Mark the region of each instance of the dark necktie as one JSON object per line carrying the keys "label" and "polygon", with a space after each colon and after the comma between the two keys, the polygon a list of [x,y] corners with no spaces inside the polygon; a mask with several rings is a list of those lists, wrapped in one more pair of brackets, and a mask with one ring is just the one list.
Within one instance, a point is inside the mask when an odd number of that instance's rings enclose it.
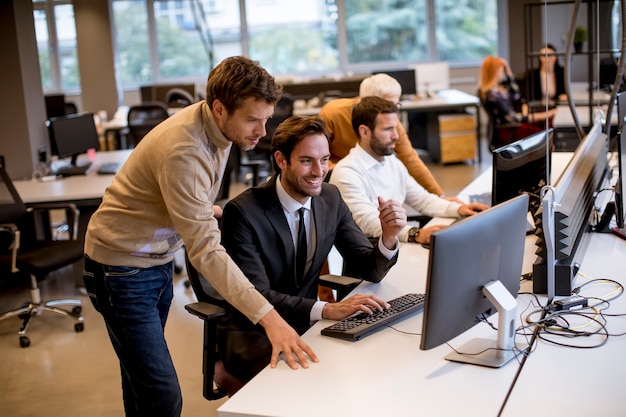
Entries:
{"label": "dark necktie", "polygon": [[296,281],[299,285],[303,282],[305,269],[307,260],[307,242],[305,225],[304,220],[304,216],[305,208],[303,207],[298,210],[299,216],[299,222],[297,239],[296,258]]}

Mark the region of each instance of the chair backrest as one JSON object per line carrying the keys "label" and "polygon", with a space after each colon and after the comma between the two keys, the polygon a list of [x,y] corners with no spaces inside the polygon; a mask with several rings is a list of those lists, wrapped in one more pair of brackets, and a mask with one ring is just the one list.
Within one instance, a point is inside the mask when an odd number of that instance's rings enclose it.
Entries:
{"label": "chair backrest", "polygon": [[78,108],[76,103],[71,101],[66,101],[65,104],[65,114],[74,114],[78,113]]}
{"label": "chair backrest", "polygon": [[187,91],[181,88],[171,88],[165,95],[165,101],[168,107],[185,107],[194,103],[195,101],[194,97]]}
{"label": "chair backrest", "polygon": [[160,102],[150,102],[137,105],[133,105],[129,109],[127,118],[129,133],[134,145],[135,147],[149,131],[164,120],[168,118],[169,116],[168,110],[165,104]]}
{"label": "chair backrest", "polygon": [[14,186],[6,170],[4,162],[4,156],[0,156],[0,223],[18,223],[23,219],[27,212],[27,207],[26,207]]}
{"label": "chair backrest", "polygon": [[226,307],[226,302],[224,299],[197,270],[190,262],[187,252],[185,250],[185,263],[189,280],[193,290],[199,302],[205,302],[222,307]]}

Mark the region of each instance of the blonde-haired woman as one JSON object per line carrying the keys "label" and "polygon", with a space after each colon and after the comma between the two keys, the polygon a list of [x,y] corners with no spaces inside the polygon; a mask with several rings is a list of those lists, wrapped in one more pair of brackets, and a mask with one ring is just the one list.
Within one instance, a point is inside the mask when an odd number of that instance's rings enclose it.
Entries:
{"label": "blonde-haired woman", "polygon": [[489,115],[494,132],[491,138],[491,147],[495,148],[525,137],[541,130],[545,127],[546,113],[534,113],[529,115],[526,106],[521,101],[521,96],[509,65],[505,59],[494,56],[487,56],[483,61],[480,70],[478,95],[484,108]]}

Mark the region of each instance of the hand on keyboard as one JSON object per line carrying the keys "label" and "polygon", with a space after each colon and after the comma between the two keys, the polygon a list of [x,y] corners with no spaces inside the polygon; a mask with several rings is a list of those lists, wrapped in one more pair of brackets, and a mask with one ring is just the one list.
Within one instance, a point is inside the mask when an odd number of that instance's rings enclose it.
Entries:
{"label": "hand on keyboard", "polygon": [[351,341],[356,341],[412,313],[423,309],[424,300],[425,298],[424,294],[419,294],[409,293],[389,301],[390,308],[370,314],[361,313],[346,318],[332,325],[322,329],[321,334],[324,335]]}
{"label": "hand on keyboard", "polygon": [[324,319],[335,320],[340,320],[350,316],[358,312],[362,312],[369,315],[373,314],[375,312],[383,311],[389,309],[390,307],[389,303],[373,295],[357,294],[338,302],[326,304],[322,312],[322,316]]}

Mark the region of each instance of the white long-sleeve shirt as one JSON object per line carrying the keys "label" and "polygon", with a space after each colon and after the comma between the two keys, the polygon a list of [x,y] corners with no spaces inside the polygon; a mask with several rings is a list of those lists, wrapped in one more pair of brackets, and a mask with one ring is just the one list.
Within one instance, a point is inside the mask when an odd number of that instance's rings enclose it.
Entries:
{"label": "white long-sleeve shirt", "polygon": [[[373,237],[379,237],[382,233],[379,217],[378,204],[378,196],[382,196],[386,200],[391,199],[406,204],[424,215],[434,217],[460,217],[458,213],[459,203],[449,201],[427,191],[410,176],[405,166],[393,155],[385,156],[384,160],[380,162],[366,152],[358,143],[346,157],[340,160],[333,170],[330,179],[330,183],[338,187],[344,200],[350,209],[356,222],[366,235]],[[399,236],[400,241],[407,242],[408,232],[411,226],[407,226]]]}

